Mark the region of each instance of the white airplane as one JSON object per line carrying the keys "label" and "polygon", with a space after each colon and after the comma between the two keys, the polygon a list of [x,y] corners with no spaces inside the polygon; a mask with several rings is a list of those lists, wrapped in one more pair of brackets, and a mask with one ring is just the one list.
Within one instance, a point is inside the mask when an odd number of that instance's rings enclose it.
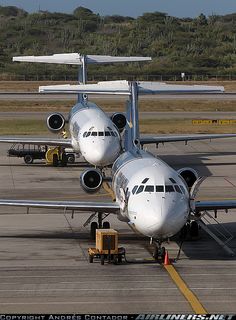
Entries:
{"label": "white airplane", "polygon": [[[117,214],[118,219],[127,223],[134,230],[149,238],[157,244],[154,256],[159,256],[163,257],[165,250],[162,244],[164,240],[174,235],[184,227],[187,221],[194,221],[193,225],[196,225],[196,221],[201,222],[201,216],[203,212],[210,210],[214,210],[236,208],[236,200],[214,201],[195,201],[195,197],[199,186],[202,180],[197,178],[190,191],[183,176],[177,171],[173,169],[160,159],[155,157],[151,154],[140,149],[140,144],[138,120],[138,94],[153,93],[158,93],[160,89],[160,85],[156,84],[150,84],[143,82],[123,82],[101,83],[97,85],[85,85],[77,88],[77,92],[84,93],[89,93],[93,92],[106,94],[115,93],[120,94],[121,92],[129,96],[129,101],[127,109],[127,123],[125,133],[125,151],[117,159],[114,163],[112,169],[112,187],[115,197],[116,202],[92,202],[70,201],[42,201],[20,200],[0,200],[0,205],[6,206],[10,206],[50,208],[85,212],[94,212],[98,213],[99,228],[106,214]],[[92,222],[91,227],[91,232],[93,235],[98,226],[97,222]],[[229,248],[224,247],[230,255],[235,253]],[[206,91],[207,87],[198,88],[198,92]],[[95,215],[94,213],[86,222],[90,222]],[[187,87],[186,91],[192,90],[194,87]],[[178,86],[169,90],[179,90]],[[84,181],[89,189],[89,181]],[[103,226],[108,227],[106,221]],[[217,92],[220,89],[215,86]]]}
{"label": "white airplane", "polygon": [[[123,113],[114,113],[110,119],[95,103],[89,102],[86,96],[78,94],[78,102],[71,110],[68,118],[70,139],[34,138],[30,138],[0,137],[0,142],[55,146],[62,148],[62,164],[66,165],[67,158],[63,152],[64,148],[73,148],[75,152],[80,153],[84,157],[86,161],[95,166],[102,167],[112,164],[121,152],[121,139],[120,135],[126,124],[126,119]],[[79,81],[85,84],[87,76],[87,64],[101,64],[146,61],[150,61],[151,57],[120,57],[89,55],[81,55],[77,53],[66,54],[56,54],[49,56],[33,56],[13,57],[13,61],[26,62],[51,63],[77,65],[79,66]],[[55,113],[48,116],[46,123],[49,130],[54,133],[58,133],[62,132],[67,121],[61,113]],[[59,159],[56,152],[53,156],[53,164],[57,167]]]}

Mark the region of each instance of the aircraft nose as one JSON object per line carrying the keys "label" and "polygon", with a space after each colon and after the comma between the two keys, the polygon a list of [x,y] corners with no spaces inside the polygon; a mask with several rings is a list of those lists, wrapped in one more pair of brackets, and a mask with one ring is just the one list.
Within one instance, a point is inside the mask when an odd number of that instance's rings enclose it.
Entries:
{"label": "aircraft nose", "polygon": [[166,238],[171,236],[179,231],[184,224],[187,218],[187,208],[175,204],[171,205],[163,199],[159,199],[154,207],[154,203],[147,205],[137,205],[135,209],[134,206],[131,210],[133,213],[131,220],[135,229],[139,232],[149,237],[158,238]]}
{"label": "aircraft nose", "polygon": [[116,140],[111,143],[110,143],[104,139],[103,140],[94,142],[88,143],[83,147],[83,153],[82,153],[85,159],[90,163],[97,166],[105,166],[113,163],[118,156],[120,152],[120,145],[119,140],[116,139]]}

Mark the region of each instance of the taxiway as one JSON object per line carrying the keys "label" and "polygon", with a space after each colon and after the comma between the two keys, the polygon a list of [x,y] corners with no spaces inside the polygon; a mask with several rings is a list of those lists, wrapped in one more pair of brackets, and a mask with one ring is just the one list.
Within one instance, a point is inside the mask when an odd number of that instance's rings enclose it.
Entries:
{"label": "taxiway", "polygon": [[[189,303],[161,265],[152,260],[151,251],[148,239],[135,235],[126,224],[118,221],[112,214],[108,219],[113,227],[119,231],[119,243],[126,248],[126,257],[128,262],[121,265],[106,264],[102,267],[99,262],[89,263],[87,249],[95,244],[89,239],[89,228],[82,227],[89,214],[78,214],[72,219],[70,212],[58,212],[33,208],[27,216],[25,209],[8,208],[0,207],[0,308],[2,313],[191,313],[195,313]],[[207,235],[202,230],[200,238],[195,241],[186,241],[183,245],[180,258],[174,266],[189,288],[197,297],[208,313],[235,313],[236,289],[236,258],[231,258]],[[40,162],[29,166],[24,164],[21,159],[6,157],[7,145],[0,145],[0,198],[31,199],[89,200],[109,199],[103,191],[92,196],[84,193],[81,189],[79,181],[81,166],[76,164],[66,168],[52,168]],[[150,149],[172,165],[179,167],[188,166],[194,167],[200,174],[209,176],[200,189],[198,197],[203,199],[236,198],[236,139],[226,139],[209,142],[191,142],[187,146],[182,142],[162,145],[157,149],[150,147]],[[228,214],[220,213],[218,218],[231,233],[236,236],[236,211],[232,210]],[[176,238],[165,244],[171,258],[176,258],[180,241]],[[228,245],[236,252],[236,237]]]}

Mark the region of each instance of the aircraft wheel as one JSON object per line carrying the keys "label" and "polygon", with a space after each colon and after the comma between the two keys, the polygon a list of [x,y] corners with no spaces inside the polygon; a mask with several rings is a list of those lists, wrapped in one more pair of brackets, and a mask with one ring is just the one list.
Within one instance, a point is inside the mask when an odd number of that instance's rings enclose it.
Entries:
{"label": "aircraft wheel", "polygon": [[92,240],[95,240],[96,236],[96,229],[98,229],[98,224],[96,222],[92,222],[91,224],[90,233]]}
{"label": "aircraft wheel", "polygon": [[54,167],[57,167],[59,162],[58,155],[57,154],[53,154],[53,159],[52,163]]}
{"label": "aircraft wheel", "polygon": [[165,258],[166,251],[165,247],[162,247],[160,250],[160,257],[162,262],[164,262]]}
{"label": "aircraft wheel", "polygon": [[103,229],[110,229],[110,223],[107,221],[106,220],[103,224]]}
{"label": "aircraft wheel", "polygon": [[24,156],[24,162],[27,164],[32,164],[34,159],[33,160],[33,156],[29,154],[28,154]]}
{"label": "aircraft wheel", "polygon": [[199,227],[197,222],[196,221],[192,221],[190,225],[190,236],[194,238],[198,237],[199,233]]}

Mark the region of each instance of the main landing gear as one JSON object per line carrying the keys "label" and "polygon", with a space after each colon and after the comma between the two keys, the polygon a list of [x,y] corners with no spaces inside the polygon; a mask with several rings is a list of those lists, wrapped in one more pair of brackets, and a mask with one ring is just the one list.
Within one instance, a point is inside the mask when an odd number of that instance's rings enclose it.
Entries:
{"label": "main landing gear", "polygon": [[[93,213],[84,224],[83,226],[86,227],[91,221],[90,228],[90,236],[92,240],[95,240],[96,238],[96,230],[99,229],[110,229],[110,224],[108,221],[104,221],[104,219],[106,219],[109,214],[100,213],[100,212],[98,213]],[[95,221],[91,222],[97,215],[97,218],[98,222]]]}

